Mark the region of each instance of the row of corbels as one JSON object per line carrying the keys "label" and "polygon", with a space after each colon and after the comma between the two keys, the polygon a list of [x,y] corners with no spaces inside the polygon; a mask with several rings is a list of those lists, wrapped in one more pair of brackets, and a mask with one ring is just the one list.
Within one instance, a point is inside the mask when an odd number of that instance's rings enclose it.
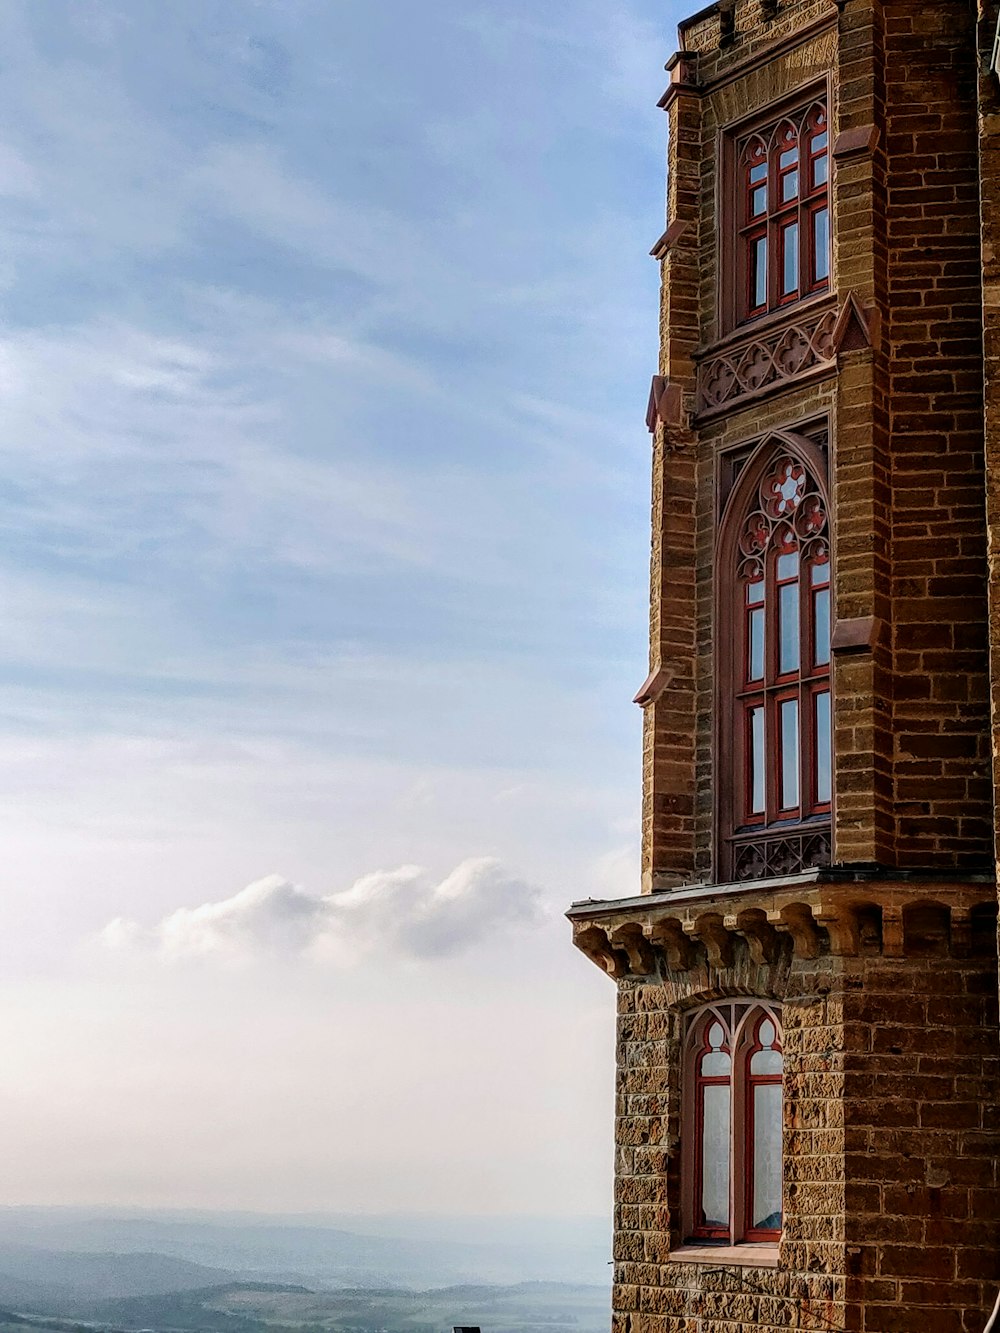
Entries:
{"label": "row of corbels", "polygon": [[825,937],[808,904],[795,903],[774,911],[750,908],[729,915],[709,910],[689,920],[663,915],[645,927],[635,921],[607,929],[597,924],[583,924],[576,929],[573,943],[613,977],[653,975],[658,969],[658,954],[672,971],[688,971],[706,960],[715,969],[733,966],[737,939],[744,939],[753,962],[769,966],[779,960],[784,938],[790,937],[796,956],[813,959],[821,953]]}
{"label": "row of corbels", "polygon": [[749,907],[731,914],[709,909],[697,914],[648,914],[617,924],[580,920],[574,926],[574,944],[612,977],[654,975],[662,960],[670,970],[684,972],[706,963],[717,970],[733,967],[737,942],[743,940],[754,964],[774,965],[789,940],[794,957],[811,960],[826,951],[838,956],[855,956],[864,951],[895,957],[938,948],[959,958],[969,956],[975,946],[973,936],[978,930],[979,942],[995,933],[996,900],[992,896],[983,901],[945,903],[918,898],[904,904],[838,900],[815,903],[791,902],[769,910]]}

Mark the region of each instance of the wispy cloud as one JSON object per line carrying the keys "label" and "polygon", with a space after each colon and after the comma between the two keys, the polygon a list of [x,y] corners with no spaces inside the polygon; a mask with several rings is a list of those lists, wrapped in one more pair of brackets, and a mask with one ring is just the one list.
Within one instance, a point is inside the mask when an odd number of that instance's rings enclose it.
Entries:
{"label": "wispy cloud", "polygon": [[152,950],[166,960],[212,958],[243,962],[265,955],[309,956],[317,961],[346,965],[373,954],[418,959],[447,958],[470,948],[494,932],[528,928],[541,920],[543,913],[539,890],[507,872],[496,859],[466,859],[439,882],[423,868],[412,866],[366,874],[345,891],[317,897],[275,874],[258,880],[229,898],[172,911],[149,929],[121,916],[111,921],[100,934],[104,945],[115,951]]}
{"label": "wispy cloud", "polygon": [[[323,1190],[344,1189],[342,1166],[357,1173],[366,1208],[380,1180],[390,1207],[402,1173],[432,1207],[457,1150],[440,1089],[469,1093],[470,1162],[482,1169],[481,1134],[510,1139],[480,1197],[534,1199],[596,1189],[566,1131],[590,1099],[575,1082],[584,1048],[600,1064],[587,1007],[609,1013],[610,992],[568,949],[557,913],[569,897],[632,890],[641,719],[628,705],[644,663],[649,447],[641,421],[655,354],[657,278],[647,247],[662,228],[662,116],[656,110],[673,0],[580,0],[570,17],[534,0],[381,0],[377,6],[312,0],[7,0],[0,8],[0,293],[0,604],[0,795],[10,887],[0,906],[3,975],[60,992],[42,1026],[7,1024],[23,1049],[4,1109],[24,1171],[5,1191],[92,1198],[120,1164],[121,1199],[141,1197],[158,1162],[165,1200],[205,1195],[238,1203],[252,1178],[263,1202],[309,1196],[334,1141],[346,1146]],[[288,1064],[283,1079],[244,1057],[264,1027]],[[519,1121],[510,1089],[548,1082],[563,1059],[549,1110],[533,1095]],[[231,1131],[252,1105],[274,1105],[240,1148]],[[295,1139],[311,1185],[291,1187],[286,1145]],[[387,1050],[385,1095],[370,1094],[372,1049]],[[279,1002],[262,980],[276,955],[290,984]],[[311,1105],[317,1121],[276,1137],[272,1125]],[[428,1081],[426,1036],[438,1016],[441,1065]],[[347,1081],[329,1071],[366,1066],[354,1113]],[[22,1152],[44,1105],[59,1124]],[[401,1081],[409,1090],[404,1124],[386,1126]],[[450,963],[382,969],[381,957]],[[414,1088],[427,1089],[424,1118],[411,1121]],[[110,918],[103,948],[79,949]],[[453,1004],[456,978],[479,1009]],[[384,1169],[390,1139],[405,1170]],[[567,1013],[588,1036],[566,1040]],[[543,1010],[552,1039],[537,1045]],[[346,1021],[329,1024],[331,996]]]}

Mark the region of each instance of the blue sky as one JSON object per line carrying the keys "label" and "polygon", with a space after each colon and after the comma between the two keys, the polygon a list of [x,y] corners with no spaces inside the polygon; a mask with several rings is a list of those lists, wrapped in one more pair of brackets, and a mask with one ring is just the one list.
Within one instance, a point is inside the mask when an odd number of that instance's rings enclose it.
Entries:
{"label": "blue sky", "polygon": [[[657,269],[646,253],[663,226],[664,119],[656,109],[678,13],[649,3],[354,0],[10,2],[0,14],[0,599],[0,779],[9,887],[0,909],[7,1079],[0,1115],[19,1159],[1,1201],[458,1210],[473,1171],[480,1211],[552,1211],[538,1196],[593,1213],[609,1206],[612,987],[571,950],[561,912],[571,899],[637,891],[640,717],[628,700],[644,676],[649,446],[642,415],[655,358]],[[447,1119],[457,1095],[498,1138],[485,1166],[472,1130]]]}

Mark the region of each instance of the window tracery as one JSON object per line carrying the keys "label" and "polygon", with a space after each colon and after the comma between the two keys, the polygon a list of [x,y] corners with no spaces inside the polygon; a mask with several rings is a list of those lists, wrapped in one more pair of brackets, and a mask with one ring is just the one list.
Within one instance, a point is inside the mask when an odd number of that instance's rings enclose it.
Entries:
{"label": "window tracery", "polygon": [[723,523],[735,538],[722,542],[719,569],[723,636],[732,635],[731,662],[721,673],[722,755],[720,803],[723,873],[737,880],[787,873],[828,861],[832,781],[830,666],[831,606],[831,564],[828,507],[820,482],[801,457],[780,449],[766,460],[752,489],[744,486]]}

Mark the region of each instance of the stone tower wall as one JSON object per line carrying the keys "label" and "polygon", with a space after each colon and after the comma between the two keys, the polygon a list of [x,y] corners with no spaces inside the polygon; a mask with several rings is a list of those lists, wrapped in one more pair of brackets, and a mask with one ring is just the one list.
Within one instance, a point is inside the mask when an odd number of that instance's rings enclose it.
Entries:
{"label": "stone tower wall", "polygon": [[[648,411],[653,450],[650,675],[637,700],[645,707],[642,895],[571,908],[576,945],[616,981],[619,1001],[615,1223],[614,1333],[770,1333],[782,1328],[943,1333],[982,1329],[1000,1283],[1000,1214],[994,789],[1000,778],[1000,356],[1000,84],[989,68],[999,0],[862,0],[720,0],[683,25],[663,104],[670,122],[667,230],[653,249],[662,269],[661,354]],[[790,873],[726,883],[717,825],[732,773],[719,739],[718,679],[731,628],[717,612],[716,539],[727,489],[750,445],[780,431],[806,435],[826,462],[833,535],[834,786],[831,865],[804,864]],[[684,1120],[683,1032],[691,1009],[726,996],[780,1001],[784,1026],[783,1218],[780,1244],[708,1245],[685,1234],[683,1190],[692,1204],[692,1125]],[[832,133],[833,270],[830,291],[739,326],[727,311],[719,239],[732,224],[724,159],[733,126],[826,88]],[[733,1203],[730,1238],[741,1230]]]}

